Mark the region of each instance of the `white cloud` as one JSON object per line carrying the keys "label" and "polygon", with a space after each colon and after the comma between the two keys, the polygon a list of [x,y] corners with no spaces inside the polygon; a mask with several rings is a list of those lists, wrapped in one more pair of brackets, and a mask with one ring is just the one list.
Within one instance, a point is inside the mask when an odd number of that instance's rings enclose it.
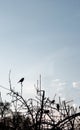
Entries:
{"label": "white cloud", "polygon": [[72,83],[74,89],[75,88],[80,88],[80,81],[77,81]]}
{"label": "white cloud", "polygon": [[54,79],[56,80],[52,80],[51,87],[54,89],[55,93],[56,93],[60,96],[62,96],[63,93],[66,85],[66,82],[64,82],[59,79]]}
{"label": "white cloud", "polygon": [[[28,95],[32,96],[30,95],[35,95],[36,91],[35,93],[34,83],[32,82],[28,82],[30,81],[26,82],[24,88],[23,87],[24,95],[24,96]],[[31,98],[30,96],[29,98]]]}
{"label": "white cloud", "polygon": [[62,87],[66,85],[66,82],[64,82],[59,79],[54,79],[56,80],[52,80],[52,82],[51,86],[56,87],[62,88]]}

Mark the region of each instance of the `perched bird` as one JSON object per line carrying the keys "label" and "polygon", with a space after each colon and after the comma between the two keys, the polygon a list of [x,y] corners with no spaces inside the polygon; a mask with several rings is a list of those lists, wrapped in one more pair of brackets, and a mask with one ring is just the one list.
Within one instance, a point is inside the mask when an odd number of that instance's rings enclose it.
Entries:
{"label": "perched bird", "polygon": [[24,80],[24,78],[21,78],[18,82],[18,83],[22,83]]}
{"label": "perched bird", "polygon": [[51,104],[54,104],[55,102],[54,98],[51,102]]}

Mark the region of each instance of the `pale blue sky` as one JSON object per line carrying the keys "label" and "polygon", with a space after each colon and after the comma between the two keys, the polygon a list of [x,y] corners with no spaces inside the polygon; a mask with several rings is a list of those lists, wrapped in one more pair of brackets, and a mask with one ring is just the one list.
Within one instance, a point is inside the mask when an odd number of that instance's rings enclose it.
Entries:
{"label": "pale blue sky", "polygon": [[[79,91],[80,83],[79,84],[80,78],[80,24],[80,0],[39,0],[7,0],[2,1],[2,0],[0,2],[0,75],[1,73],[0,80],[0,84],[8,87],[8,73],[11,68],[12,72],[12,81],[13,85],[17,85],[17,80],[24,76],[25,78],[24,88],[25,92],[24,94],[25,96],[27,92],[28,97],[35,94],[30,93],[33,91],[34,87],[33,87],[40,73],[42,74],[42,81],[43,85],[42,87],[48,92],[46,92],[48,96],[53,96],[55,92],[60,94],[63,93],[63,98],[69,96],[71,97],[71,99],[75,97],[80,95]],[[72,82],[78,82],[78,87],[74,88],[72,84],[74,83]],[[79,97],[75,99],[77,103],[80,100]],[[61,87],[58,83],[62,83],[62,88],[59,87]],[[1,92],[5,95],[3,90],[1,88]],[[28,91],[28,85],[30,85],[30,89]],[[64,81],[66,83],[63,85]],[[56,86],[57,84],[57,87],[53,87]]]}

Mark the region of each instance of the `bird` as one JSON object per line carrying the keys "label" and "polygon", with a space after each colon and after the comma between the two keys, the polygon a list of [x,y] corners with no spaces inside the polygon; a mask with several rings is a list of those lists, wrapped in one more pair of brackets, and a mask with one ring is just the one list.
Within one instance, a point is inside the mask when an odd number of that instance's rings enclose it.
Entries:
{"label": "bird", "polygon": [[54,104],[55,102],[54,98],[51,102],[51,104]]}
{"label": "bird", "polygon": [[22,83],[24,80],[24,78],[21,78],[18,82],[18,83]]}

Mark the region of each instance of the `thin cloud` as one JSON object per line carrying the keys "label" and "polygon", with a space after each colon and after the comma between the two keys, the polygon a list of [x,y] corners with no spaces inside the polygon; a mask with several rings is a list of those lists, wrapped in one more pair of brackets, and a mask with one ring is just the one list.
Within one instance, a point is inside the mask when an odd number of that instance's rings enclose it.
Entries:
{"label": "thin cloud", "polygon": [[66,82],[64,82],[59,79],[54,79],[56,80],[52,80],[51,86],[55,91],[58,95],[59,94],[60,97],[63,93],[66,85]]}
{"label": "thin cloud", "polygon": [[75,88],[80,88],[80,81],[77,81],[72,83],[74,89]]}
{"label": "thin cloud", "polygon": [[66,85],[66,82],[63,82],[59,79],[54,79],[56,80],[52,80],[52,82],[51,86],[58,87],[62,87]]}

